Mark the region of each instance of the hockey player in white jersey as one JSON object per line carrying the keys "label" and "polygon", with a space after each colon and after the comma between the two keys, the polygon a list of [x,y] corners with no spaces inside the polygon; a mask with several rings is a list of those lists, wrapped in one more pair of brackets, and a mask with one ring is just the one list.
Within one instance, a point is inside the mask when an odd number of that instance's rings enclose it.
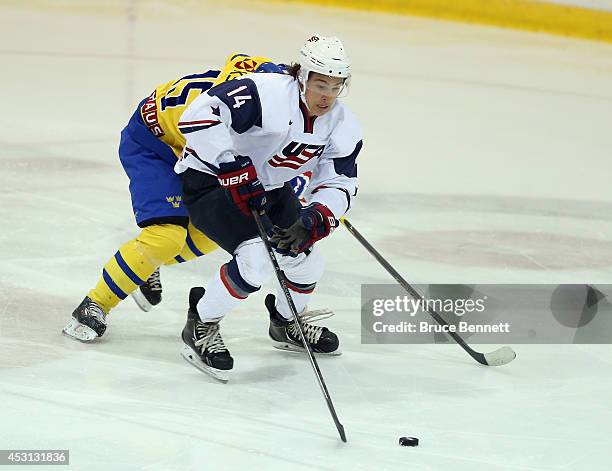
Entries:
{"label": "hockey player in white jersey", "polygon": [[[349,59],[339,38],[314,35],[306,41],[300,52],[299,62],[290,66],[287,74],[252,74],[214,87],[197,98],[183,114],[179,126],[186,138],[185,149],[175,168],[182,176],[184,200],[193,224],[232,256],[231,260],[223,265],[205,288],[192,288],[187,323],[182,334],[184,342],[183,356],[197,367],[220,379],[227,379],[227,374],[233,367],[233,360],[220,334],[220,320],[241,301],[259,289],[273,273],[270,261],[251,214],[251,207],[265,213],[272,244],[280,255],[279,260],[307,338],[315,353],[340,354],[338,337],[327,328],[311,324],[304,314],[307,302],[323,272],[323,259],[315,243],[328,235],[337,227],[339,218],[349,210],[357,192],[357,158],[362,146],[361,132],[356,117],[337,99],[348,90],[351,76]],[[302,344],[283,293],[279,289],[278,296],[268,295],[265,304],[270,316],[269,335],[277,348],[302,350]],[[303,206],[288,184],[291,179],[306,172],[312,172],[311,182],[305,194],[307,205]]]}

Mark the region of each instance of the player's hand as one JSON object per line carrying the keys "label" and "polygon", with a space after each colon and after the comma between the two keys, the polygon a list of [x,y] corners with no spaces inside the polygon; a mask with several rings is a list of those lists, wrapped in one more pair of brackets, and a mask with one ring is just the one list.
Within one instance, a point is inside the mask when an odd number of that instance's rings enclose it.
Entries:
{"label": "player's hand", "polygon": [[255,73],[268,73],[287,74],[287,66],[284,64],[276,64],[272,62],[263,62],[256,68]]}
{"label": "player's hand", "polygon": [[238,207],[243,214],[252,217],[250,208],[254,208],[260,212],[264,211],[267,203],[267,196],[264,188],[257,176],[257,174],[250,158],[246,156],[236,156],[234,162],[222,163],[219,166],[218,179],[221,185],[226,191],[228,196]]}
{"label": "player's hand", "polygon": [[299,217],[293,225],[286,229],[275,226],[270,241],[279,253],[286,255],[296,255],[306,250],[319,240],[327,236],[338,226],[339,222],[328,207],[319,203],[313,203],[301,209]]}

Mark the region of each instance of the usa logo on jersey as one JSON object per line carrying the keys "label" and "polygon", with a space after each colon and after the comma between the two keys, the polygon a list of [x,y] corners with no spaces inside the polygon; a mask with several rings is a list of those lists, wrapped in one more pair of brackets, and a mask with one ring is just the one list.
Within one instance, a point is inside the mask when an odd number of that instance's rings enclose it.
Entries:
{"label": "usa logo on jersey", "polygon": [[312,159],[320,156],[323,152],[325,148],[325,145],[314,145],[292,142],[281,151],[280,155],[276,154],[268,161],[269,165],[276,168],[281,167],[290,168],[295,170],[298,169]]}

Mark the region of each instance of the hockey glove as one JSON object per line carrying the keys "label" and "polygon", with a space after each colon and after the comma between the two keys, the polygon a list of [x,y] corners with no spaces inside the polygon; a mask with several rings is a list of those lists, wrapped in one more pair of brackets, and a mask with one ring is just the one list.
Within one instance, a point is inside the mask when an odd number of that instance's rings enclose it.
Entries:
{"label": "hockey glove", "polygon": [[272,62],[263,62],[256,68],[255,73],[268,73],[287,74],[287,65],[283,64],[276,64]]}
{"label": "hockey glove", "polygon": [[328,207],[320,203],[313,203],[301,209],[297,221],[287,229],[283,229],[275,226],[273,234],[270,240],[280,254],[287,255],[296,255],[306,250],[319,240],[327,236],[338,226],[339,222]]}
{"label": "hockey glove", "polygon": [[265,210],[267,200],[267,196],[263,186],[259,180],[255,169],[250,158],[246,156],[236,156],[234,162],[222,163],[219,165],[218,180],[228,196],[238,207],[243,214],[252,217],[250,208],[254,208],[261,212]]}

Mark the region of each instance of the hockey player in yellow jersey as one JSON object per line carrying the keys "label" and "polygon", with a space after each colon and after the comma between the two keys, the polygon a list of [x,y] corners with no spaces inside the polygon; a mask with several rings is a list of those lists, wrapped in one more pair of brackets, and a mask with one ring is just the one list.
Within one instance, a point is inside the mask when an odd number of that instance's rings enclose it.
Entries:
{"label": "hockey player in yellow jersey", "polygon": [[63,330],[65,334],[86,343],[103,335],[106,329],[106,315],[131,293],[140,308],[147,310],[161,301],[161,284],[159,280],[159,266],[185,262],[214,251],[218,246],[192,225],[183,204],[180,178],[174,171],[174,166],[186,142],[178,126],[181,115],[194,99],[215,85],[252,72],[283,72],[266,57],[254,57],[243,54],[233,54],[228,60],[222,70],[210,70],[182,77],[157,87],[151,95],[141,101],[126,127],[122,130],[119,152],[121,162],[130,180],[130,191],[136,223],[141,230],[137,237],[123,244],[104,267],[99,281],[75,310],[69,323]]}
{"label": "hockey player in yellow jersey", "polygon": [[268,57],[253,57],[243,54],[235,54],[230,56],[222,70],[211,70],[182,77],[157,87],[150,96],[139,105],[140,114],[143,122],[150,132],[172,150],[177,158],[181,155],[185,144],[185,139],[178,126],[182,114],[193,100],[216,84],[234,79],[248,73],[272,71],[281,72],[281,68],[272,63]]}

